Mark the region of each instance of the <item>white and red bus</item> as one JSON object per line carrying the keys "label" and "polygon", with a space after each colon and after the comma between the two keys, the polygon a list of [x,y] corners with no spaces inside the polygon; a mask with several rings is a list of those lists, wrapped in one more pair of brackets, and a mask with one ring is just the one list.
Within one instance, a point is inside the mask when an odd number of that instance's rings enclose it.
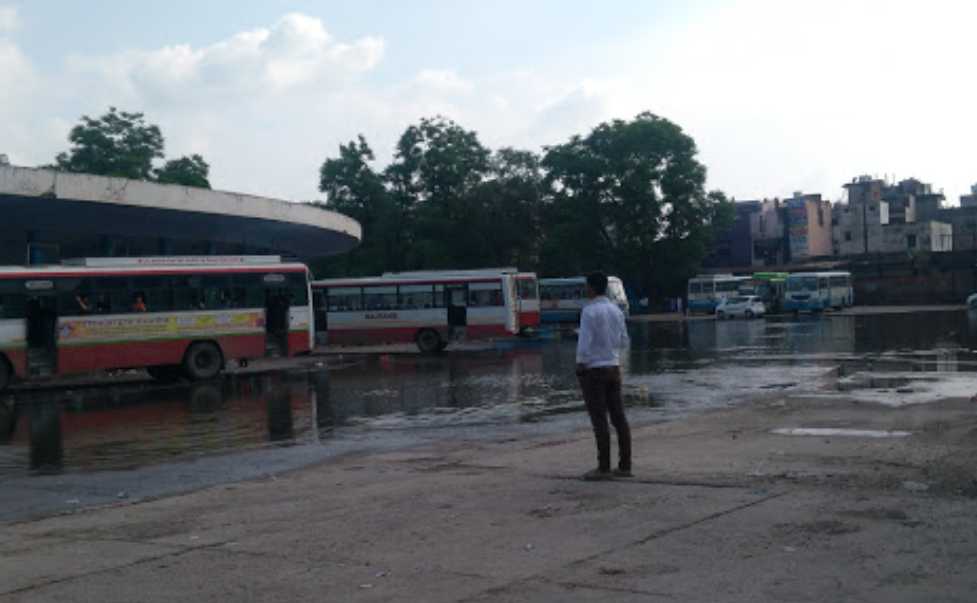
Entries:
{"label": "white and red bus", "polygon": [[314,342],[308,271],[302,263],[282,263],[277,256],[202,256],[186,257],[91,258],[42,267],[0,267],[0,387],[5,387],[11,379],[24,380],[121,368],[146,368],[155,378],[170,379],[185,376],[192,379],[214,378],[229,360],[241,361],[268,356],[289,356],[310,352]]}
{"label": "white and red bus", "polygon": [[492,276],[505,274],[514,276],[515,281],[519,332],[523,334],[531,332],[540,326],[540,297],[537,275],[532,272],[521,272],[515,267],[425,271],[389,272],[383,274],[383,278],[391,278],[408,279],[421,278],[430,279],[448,276],[455,277],[461,277]]}
{"label": "white and red bus", "polygon": [[469,271],[465,273],[444,272],[389,274],[378,277],[321,280],[312,282],[317,335],[324,343],[341,345],[406,342],[415,342],[422,352],[431,353],[445,349],[449,342],[460,339],[488,339],[517,335],[521,331],[517,279],[517,274],[494,271]]}

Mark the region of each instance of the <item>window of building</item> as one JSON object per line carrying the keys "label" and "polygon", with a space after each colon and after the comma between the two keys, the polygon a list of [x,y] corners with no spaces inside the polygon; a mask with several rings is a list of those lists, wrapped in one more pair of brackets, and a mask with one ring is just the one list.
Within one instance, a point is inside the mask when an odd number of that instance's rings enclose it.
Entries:
{"label": "window of building", "polygon": [[849,242],[852,241],[852,234],[849,230],[844,233],[845,241]]}
{"label": "window of building", "polygon": [[909,249],[913,249],[917,247],[917,242],[916,235],[909,234],[911,235],[907,235],[907,246]]}

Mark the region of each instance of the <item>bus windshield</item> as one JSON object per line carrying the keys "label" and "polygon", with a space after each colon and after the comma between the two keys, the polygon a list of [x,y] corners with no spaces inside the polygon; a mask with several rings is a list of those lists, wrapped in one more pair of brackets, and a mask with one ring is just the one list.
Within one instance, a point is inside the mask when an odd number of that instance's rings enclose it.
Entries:
{"label": "bus windshield", "polygon": [[788,280],[788,291],[817,291],[818,287],[816,277],[800,277],[796,278],[792,278]]}

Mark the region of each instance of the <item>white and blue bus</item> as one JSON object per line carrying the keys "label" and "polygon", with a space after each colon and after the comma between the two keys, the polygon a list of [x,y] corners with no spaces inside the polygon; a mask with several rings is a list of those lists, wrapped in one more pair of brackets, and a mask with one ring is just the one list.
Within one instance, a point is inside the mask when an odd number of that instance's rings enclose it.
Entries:
{"label": "white and blue bus", "polygon": [[[579,322],[580,314],[583,307],[588,301],[586,293],[586,278],[582,276],[576,277],[554,278],[539,279],[540,322]],[[625,316],[629,317],[629,304],[621,278],[609,275],[608,280],[607,297],[621,309]]]}
{"label": "white and blue bus", "polygon": [[787,278],[783,310],[790,312],[797,312],[804,311],[819,312],[830,308],[839,309],[853,305],[853,290],[851,274],[847,272],[835,271],[833,272],[810,272],[790,274]]}
{"label": "white and blue bus", "polygon": [[701,312],[713,314],[720,302],[729,297],[737,297],[740,288],[750,283],[751,278],[746,276],[735,276],[728,274],[718,274],[714,275],[700,275],[688,280],[688,300],[687,305],[689,313]]}

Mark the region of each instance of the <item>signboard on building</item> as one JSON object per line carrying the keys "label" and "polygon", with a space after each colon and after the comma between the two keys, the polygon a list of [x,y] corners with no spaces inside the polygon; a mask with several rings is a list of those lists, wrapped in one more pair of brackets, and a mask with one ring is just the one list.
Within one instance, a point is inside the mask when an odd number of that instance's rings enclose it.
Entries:
{"label": "signboard on building", "polygon": [[787,199],[788,234],[791,259],[796,259],[809,256],[808,235],[808,225],[807,202],[803,199]]}

